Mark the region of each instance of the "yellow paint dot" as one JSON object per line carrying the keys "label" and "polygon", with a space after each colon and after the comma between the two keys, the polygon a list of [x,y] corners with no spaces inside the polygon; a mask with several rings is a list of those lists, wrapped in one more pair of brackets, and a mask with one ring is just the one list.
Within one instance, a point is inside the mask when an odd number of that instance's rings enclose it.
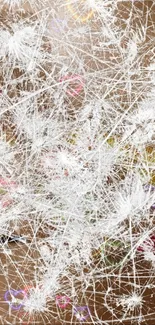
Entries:
{"label": "yellow paint dot", "polygon": [[93,10],[90,10],[87,15],[85,15],[81,17],[80,16],[79,14],[78,16],[73,8],[74,7],[70,4],[70,0],[67,0],[67,7],[72,14],[74,18],[80,21],[81,22],[85,22],[91,18],[94,12]]}

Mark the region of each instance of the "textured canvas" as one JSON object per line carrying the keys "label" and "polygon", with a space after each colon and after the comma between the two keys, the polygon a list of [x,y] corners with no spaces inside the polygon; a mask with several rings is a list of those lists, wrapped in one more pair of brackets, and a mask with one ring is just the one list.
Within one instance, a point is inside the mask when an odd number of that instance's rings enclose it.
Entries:
{"label": "textured canvas", "polygon": [[155,319],[155,71],[155,3],[151,0],[63,0],[48,1],[34,0],[0,0],[0,7],[0,325],[88,325],[155,325]]}

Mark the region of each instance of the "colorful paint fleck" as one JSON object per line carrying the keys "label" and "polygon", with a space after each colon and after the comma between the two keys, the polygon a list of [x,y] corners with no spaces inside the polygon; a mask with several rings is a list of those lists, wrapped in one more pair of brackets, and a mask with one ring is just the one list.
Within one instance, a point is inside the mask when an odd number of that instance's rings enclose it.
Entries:
{"label": "colorful paint fleck", "polygon": [[56,19],[52,19],[51,23],[52,29],[57,33],[61,33],[59,32],[64,31],[67,26],[67,21],[64,19],[54,18]]}
{"label": "colorful paint fleck", "polygon": [[7,290],[5,293],[4,298],[5,300],[13,310],[19,310],[24,304],[24,300],[26,297],[27,296],[25,291],[23,290],[18,290],[10,289],[12,290]]}
{"label": "colorful paint fleck", "polygon": [[[94,11],[92,10],[91,10],[85,15],[84,16],[78,15],[74,9],[72,4],[69,3],[72,1],[68,0],[67,1],[67,7],[68,9],[71,13],[74,19],[78,20],[76,21],[84,22],[88,21],[93,15]],[[86,1],[84,0],[80,1],[85,3]]]}
{"label": "colorful paint fleck", "polygon": [[149,237],[149,239],[144,241],[141,247],[140,245],[137,249],[137,251],[141,252],[145,252],[147,250],[151,251],[155,251],[155,235],[153,235]]}
{"label": "colorful paint fleck", "polygon": [[56,301],[57,305],[61,308],[66,308],[67,306],[70,302],[70,298],[67,296],[56,296]]}
{"label": "colorful paint fleck", "polygon": [[5,179],[1,177],[0,180],[0,199],[2,208],[4,208],[10,205],[13,201],[9,193],[9,189],[13,189],[17,187],[17,184],[13,181],[12,181],[9,179]]}
{"label": "colorful paint fleck", "polygon": [[86,306],[76,306],[78,307],[74,307],[74,312],[75,316],[78,320],[82,322],[86,320],[90,315],[90,311],[88,307]]}
{"label": "colorful paint fleck", "polygon": [[129,244],[125,244],[119,240],[114,240],[105,238],[105,243],[102,244],[100,250],[100,251],[105,262],[107,266],[120,266],[130,246]]}
{"label": "colorful paint fleck", "polygon": [[74,96],[79,94],[83,88],[84,87],[84,83],[83,78],[79,75],[66,75],[68,76],[64,76],[60,79],[60,83],[61,82],[68,80],[71,82],[78,82],[78,84],[76,88],[74,90],[70,91],[69,89],[66,91],[69,95],[74,97]]}

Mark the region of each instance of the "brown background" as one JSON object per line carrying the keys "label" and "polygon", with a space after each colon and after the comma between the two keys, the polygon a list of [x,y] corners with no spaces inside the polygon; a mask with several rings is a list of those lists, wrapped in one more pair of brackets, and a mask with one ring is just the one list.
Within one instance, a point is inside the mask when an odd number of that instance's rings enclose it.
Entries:
{"label": "brown background", "polygon": [[[116,298],[120,295],[125,295],[134,291],[135,286],[133,286],[134,280],[133,266],[131,261],[122,269],[120,275],[117,269],[108,269],[105,273],[105,277],[101,274],[96,271],[92,284],[83,293],[82,284],[75,280],[75,288],[78,293],[78,304],[82,306],[88,304],[92,316],[94,320],[93,323],[90,318],[87,323],[92,324],[101,324],[146,325],[155,325],[155,296],[154,285],[155,287],[154,271],[150,263],[144,262],[143,255],[138,255],[134,262],[135,267],[137,290],[142,295],[143,299],[142,309],[138,308],[134,311],[126,315],[126,320],[119,321],[123,313],[122,308],[117,306]],[[11,251],[12,255],[7,255],[2,246],[0,258],[1,263],[0,292],[0,324],[16,324],[20,323],[17,311],[11,311],[10,316],[8,306],[4,300],[4,294],[8,287],[19,290],[28,285],[34,285],[34,272],[40,261],[36,246],[33,242],[30,250],[25,244],[12,243],[7,245]],[[150,62],[153,62],[154,56],[155,30],[155,4],[151,1],[138,1],[119,2],[116,8],[116,26],[124,31],[124,35],[120,41],[121,48],[126,47],[133,31],[135,31],[140,24],[147,27],[147,32],[145,41],[143,45],[143,52],[139,54],[139,63],[142,70],[148,66]],[[114,52],[110,57],[111,49],[106,52],[100,50],[94,54],[94,59],[91,55],[91,45],[89,37],[82,36],[82,41],[78,39],[74,39],[74,45],[80,49],[84,49],[83,59],[87,73],[103,70],[110,66],[111,70],[119,61],[119,53]],[[65,311],[58,309],[54,301],[47,300],[47,312],[33,315],[31,320],[26,322],[26,315],[21,324],[50,324],[55,325],[64,324],[78,324],[75,318],[72,318],[72,308],[73,300]],[[61,35],[55,35],[53,31],[47,42],[48,50],[55,48],[63,55],[67,55],[65,47],[65,38],[57,45]],[[123,88],[117,90],[115,94],[110,90],[106,97],[114,102],[116,94],[120,96],[121,109],[125,109],[129,98]],[[69,104],[67,102],[69,113],[77,110],[82,107],[84,93],[75,100],[70,100]],[[97,14],[95,14],[90,23],[92,29],[100,30],[101,26],[101,20],[97,21]],[[1,9],[1,20],[5,21],[12,17],[12,12],[8,12],[8,8],[6,7]],[[58,9],[56,4],[52,5],[52,9],[55,8],[57,14],[60,18],[68,14],[67,9]],[[33,12],[38,10],[43,7],[41,4],[38,8],[36,4],[33,9],[28,5],[24,5],[26,12],[24,15],[29,15],[28,11]],[[133,101],[137,95],[142,89],[140,85],[133,88],[131,101]],[[113,289],[113,293],[107,296],[107,302],[112,310],[108,310],[105,301],[105,294],[109,286]],[[28,234],[32,240],[31,232],[26,225],[20,225],[23,234]],[[98,266],[105,268],[95,257],[92,261],[92,267],[97,270]],[[69,27],[74,28],[78,23],[69,15]],[[69,288],[69,284],[67,279],[62,279],[62,287]],[[8,136],[13,134],[9,125],[4,125]],[[130,16],[130,30],[126,31],[127,25],[127,21]],[[103,92],[109,88],[108,82],[105,86],[103,83]],[[13,15],[21,15],[18,10],[14,10]],[[43,235],[40,230],[37,234],[38,239]],[[74,47],[72,47],[70,56],[74,55]],[[14,88],[9,97],[14,98]],[[47,27],[50,29],[50,16]],[[73,64],[76,72],[76,60]],[[85,274],[89,273],[89,269],[85,269]],[[139,314],[143,315],[141,321],[139,319]],[[99,321],[94,321],[96,316]],[[18,77],[19,71],[15,71]],[[93,39],[94,44],[98,42]],[[104,56],[104,63],[101,61]],[[5,84],[2,78],[1,83]],[[138,76],[134,76],[137,81]],[[70,270],[73,274],[75,270]],[[131,316],[136,318],[131,320]],[[61,291],[57,294],[61,295]]]}

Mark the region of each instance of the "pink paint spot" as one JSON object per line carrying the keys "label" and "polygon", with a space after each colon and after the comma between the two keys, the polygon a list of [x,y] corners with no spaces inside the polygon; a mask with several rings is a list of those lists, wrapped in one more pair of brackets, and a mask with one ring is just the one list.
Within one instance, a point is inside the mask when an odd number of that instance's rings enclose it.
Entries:
{"label": "pink paint spot", "polygon": [[5,187],[17,187],[17,185],[14,181],[10,181],[10,179],[8,179],[0,178],[0,184],[4,186]]}
{"label": "pink paint spot", "polygon": [[56,296],[56,301],[57,305],[61,308],[66,308],[66,307],[70,302],[70,298],[66,296]]}
{"label": "pink paint spot", "polygon": [[152,235],[149,239],[149,240],[144,241],[143,244],[145,246],[140,246],[136,249],[141,252],[145,252],[147,248],[148,249],[152,251],[155,251],[155,235]]}
{"label": "pink paint spot", "polygon": [[10,190],[17,188],[17,184],[13,181],[12,181],[8,178],[9,179],[5,179],[1,177],[0,178],[0,186],[3,191],[4,189],[4,193],[0,194],[1,204],[2,208],[4,208],[8,206],[13,203],[13,201],[9,193],[9,189]]}
{"label": "pink paint spot", "polygon": [[22,290],[27,294],[31,288],[33,288],[33,286],[27,286]]}
{"label": "pink paint spot", "polygon": [[[84,83],[83,78],[79,75],[73,75],[69,76],[65,76],[60,79],[60,82],[62,82],[66,80],[70,80],[72,82],[78,82],[78,84],[75,89],[71,91],[69,90],[67,90],[67,92],[69,95],[74,97],[74,96],[79,94],[83,88],[84,87]],[[70,88],[72,88],[71,86]]]}
{"label": "pink paint spot", "polygon": [[64,175],[67,176],[69,176],[69,173],[67,169],[64,170]]}
{"label": "pink paint spot", "polygon": [[[8,200],[6,196],[4,200],[2,200],[1,204],[2,202],[2,207],[4,208],[12,204],[13,202],[14,201],[8,198]],[[5,200],[6,198],[6,202]]]}

